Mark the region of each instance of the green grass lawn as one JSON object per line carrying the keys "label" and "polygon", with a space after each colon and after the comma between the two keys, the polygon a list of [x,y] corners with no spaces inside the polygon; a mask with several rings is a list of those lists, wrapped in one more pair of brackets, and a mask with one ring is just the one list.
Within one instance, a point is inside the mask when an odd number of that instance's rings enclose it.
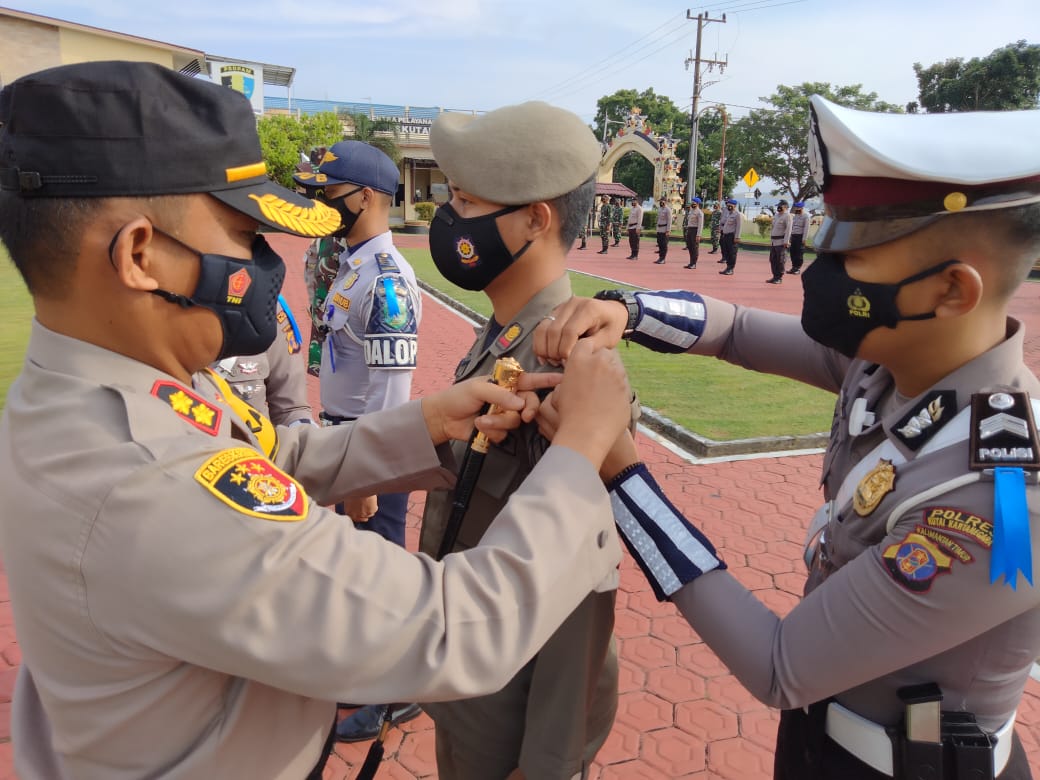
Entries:
{"label": "green grass lawn", "polygon": [[[619,348],[631,380],[643,404],[670,418],[692,432],[711,439],[724,440],[766,436],[807,434],[828,430],[834,403],[832,394],[786,379],[751,372],[709,357],[658,354],[637,345],[630,344]],[[446,281],[437,271],[427,249],[403,249],[419,278],[485,316],[490,316],[491,306],[483,293],[464,290]],[[571,279],[575,295],[590,296],[604,286],[603,280],[572,272]],[[461,352],[467,345],[460,345]]]}
{"label": "green grass lawn", "polygon": [[0,409],[2,409],[10,383],[21,370],[30,330],[30,325],[33,314],[31,300],[20,276],[9,259],[2,245],[0,245],[0,309],[3,313],[0,323]]}

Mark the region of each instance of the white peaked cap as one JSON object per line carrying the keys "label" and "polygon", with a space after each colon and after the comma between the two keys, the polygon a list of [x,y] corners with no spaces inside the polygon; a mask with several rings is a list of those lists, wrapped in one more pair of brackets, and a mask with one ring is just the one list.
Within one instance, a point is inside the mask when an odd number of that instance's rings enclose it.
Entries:
{"label": "white peaked cap", "polygon": [[826,218],[813,243],[822,251],[843,251],[881,244],[919,230],[943,216],[960,212],[1008,208],[1040,200],[1040,110],[935,114],[899,114],[858,111],[812,96],[809,153],[812,172],[824,195]]}

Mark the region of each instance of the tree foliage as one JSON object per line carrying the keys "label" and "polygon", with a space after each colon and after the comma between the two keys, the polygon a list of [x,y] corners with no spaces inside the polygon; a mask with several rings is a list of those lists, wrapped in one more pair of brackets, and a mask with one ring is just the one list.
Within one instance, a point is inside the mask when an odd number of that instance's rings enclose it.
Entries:
{"label": "tree foliage", "polygon": [[307,155],[313,148],[331,145],[343,139],[343,129],[339,118],[331,111],[298,118],[288,115],[266,115],[256,123],[262,152],[270,177],[285,187],[293,188],[292,175],[295,171],[295,167],[301,160],[301,154]]}
{"label": "tree foliage", "polygon": [[930,113],[969,111],[1031,109],[1037,107],[1040,102],[1040,45],[1021,40],[993,51],[990,55],[965,61],[961,58],[950,59],[924,68],[919,62],[913,65],[919,88],[919,101],[908,104],[907,111],[915,112],[921,108]]}
{"label": "tree foliage", "polygon": [[340,116],[349,124],[348,134],[351,139],[367,143],[381,150],[397,164],[401,163],[402,153],[399,144],[399,126],[389,119],[381,118],[372,118],[362,113],[345,113]]}
{"label": "tree foliage", "polygon": [[901,107],[879,100],[875,92],[865,93],[861,85],[837,86],[822,82],[806,82],[796,86],[779,85],[772,96],[759,98],[773,108],[753,110],[733,125],[733,132],[727,137],[727,158],[741,174],[753,166],[760,176],[771,178],[781,186],[771,194],[788,196],[795,201],[804,200],[818,194],[818,188],[811,175],[808,153],[809,97],[818,94],[838,104],[862,110],[900,112]]}

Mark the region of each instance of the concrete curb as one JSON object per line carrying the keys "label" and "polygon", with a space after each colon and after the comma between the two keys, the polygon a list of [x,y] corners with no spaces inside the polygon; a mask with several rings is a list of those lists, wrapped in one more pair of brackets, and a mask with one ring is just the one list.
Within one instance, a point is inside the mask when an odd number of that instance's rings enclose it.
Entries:
{"label": "concrete curb", "polygon": [[[825,448],[829,439],[829,434],[825,432],[795,436],[763,437],[723,441],[716,441],[696,434],[650,408],[642,405],[639,422],[695,457],[714,458],[749,454]],[[425,282],[417,280],[423,291],[482,326],[487,321],[486,317]]]}

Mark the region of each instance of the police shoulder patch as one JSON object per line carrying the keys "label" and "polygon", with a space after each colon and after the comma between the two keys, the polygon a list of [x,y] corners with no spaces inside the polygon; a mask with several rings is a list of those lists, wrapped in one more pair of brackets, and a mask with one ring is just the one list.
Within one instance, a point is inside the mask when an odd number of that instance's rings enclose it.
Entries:
{"label": "police shoulder patch", "polygon": [[194,478],[220,500],[243,514],[267,520],[286,522],[296,522],[304,519],[308,511],[308,500],[305,492],[298,483],[253,449],[241,447],[223,450],[206,461],[195,473]]}
{"label": "police shoulder patch", "polygon": [[157,380],[153,385],[150,394],[168,404],[175,413],[195,427],[212,436],[216,436],[218,432],[222,413],[220,408],[208,402],[190,390],[171,380]]}
{"label": "police shoulder patch", "polygon": [[380,273],[399,273],[399,268],[392,256],[388,253],[377,253],[375,256],[377,262],[377,266]]}
{"label": "police shoulder patch", "polygon": [[907,534],[902,540],[887,547],[882,554],[882,562],[894,580],[904,588],[916,594],[925,593],[931,589],[932,583],[938,575],[951,572],[952,558],[941,550],[937,544],[915,530]]}

